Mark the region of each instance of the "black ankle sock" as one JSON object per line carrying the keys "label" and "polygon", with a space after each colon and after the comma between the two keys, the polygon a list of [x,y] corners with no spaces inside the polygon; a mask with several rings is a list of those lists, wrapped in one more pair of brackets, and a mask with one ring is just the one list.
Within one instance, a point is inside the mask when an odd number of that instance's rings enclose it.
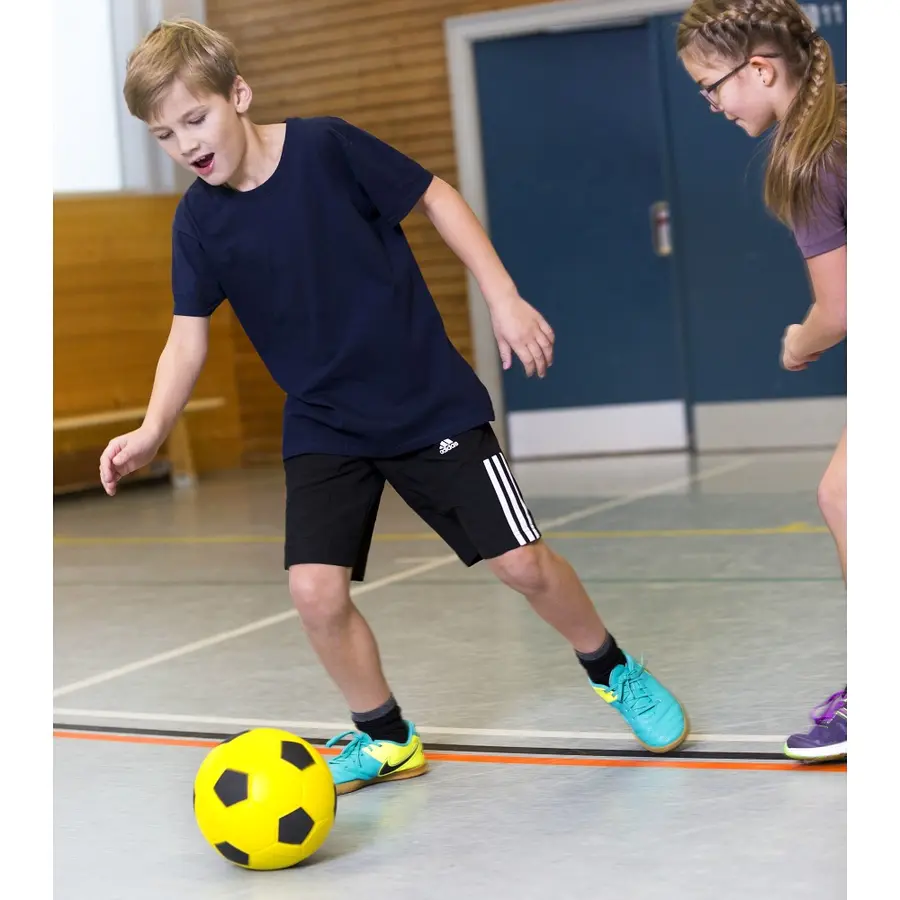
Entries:
{"label": "black ankle sock", "polygon": [[386,740],[404,744],[408,737],[408,726],[402,717],[400,708],[392,695],[386,703],[374,710],[363,713],[351,713],[352,720],[357,729],[367,734],[374,740]]}
{"label": "black ankle sock", "polygon": [[588,675],[591,681],[595,684],[608,686],[612,671],[619,665],[625,666],[627,662],[624,654],[617,644],[612,635],[608,633],[605,643],[597,650],[591,653],[582,653],[576,650],[576,656]]}

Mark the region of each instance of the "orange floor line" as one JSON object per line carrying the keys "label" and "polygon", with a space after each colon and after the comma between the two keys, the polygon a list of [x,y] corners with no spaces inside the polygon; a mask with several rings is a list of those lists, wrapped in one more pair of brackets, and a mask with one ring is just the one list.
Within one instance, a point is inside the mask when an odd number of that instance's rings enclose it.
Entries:
{"label": "orange floor line", "polygon": [[[658,758],[632,758],[620,759],[610,758],[469,753],[453,751],[436,751],[428,750],[429,760],[463,763],[616,768],[640,768],[644,767],[688,769],[744,771],[791,771],[846,772],[846,763],[809,766],[791,762],[729,761]],[[53,735],[57,738],[122,743],[182,747],[211,748],[220,744],[217,740],[54,730]],[[315,748],[324,756],[336,755],[337,749]]]}

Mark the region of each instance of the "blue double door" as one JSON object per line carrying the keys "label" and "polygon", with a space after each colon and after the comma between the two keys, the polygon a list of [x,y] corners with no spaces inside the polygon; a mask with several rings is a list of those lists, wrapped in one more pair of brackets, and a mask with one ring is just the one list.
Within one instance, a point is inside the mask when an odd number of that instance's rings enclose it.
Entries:
{"label": "blue double door", "polygon": [[[843,395],[846,388],[843,349],[830,353],[801,377],[783,372],[778,365],[779,340],[786,325],[802,318],[811,300],[805,266],[788,231],[768,215],[761,202],[765,147],[710,111],[676,57],[673,40],[678,17],[657,17],[637,25],[476,42],[475,57],[489,226],[492,239],[522,293],[547,317],[557,334],[556,357],[548,379],[526,379],[518,367],[504,374],[503,396],[511,453],[518,457],[688,448],[692,443],[694,411],[707,405]],[[839,79],[845,68],[845,30],[841,19],[819,25],[835,50]]]}

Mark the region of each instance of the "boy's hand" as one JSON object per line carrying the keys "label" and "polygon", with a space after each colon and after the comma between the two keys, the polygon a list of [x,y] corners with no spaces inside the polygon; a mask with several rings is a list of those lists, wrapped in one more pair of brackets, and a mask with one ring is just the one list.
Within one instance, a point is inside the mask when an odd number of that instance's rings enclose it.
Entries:
{"label": "boy's hand", "polygon": [[794,324],[787,328],[782,341],[782,367],[789,371],[800,371],[806,369],[809,363],[816,361],[822,356],[821,352],[803,355],[796,350],[796,344],[802,325]]}
{"label": "boy's hand", "polygon": [[131,473],[151,462],[159,448],[161,441],[156,434],[149,429],[142,427],[136,430],[111,440],[100,459],[100,481],[109,496],[115,495],[119,480],[124,476]]}
{"label": "boy's hand", "polygon": [[526,374],[529,378],[536,372],[541,379],[545,376],[547,368],[552,365],[553,347],[555,336],[550,326],[537,310],[520,297],[516,297],[490,306],[493,329],[497,341],[504,370],[511,368],[513,351],[522,363]]}

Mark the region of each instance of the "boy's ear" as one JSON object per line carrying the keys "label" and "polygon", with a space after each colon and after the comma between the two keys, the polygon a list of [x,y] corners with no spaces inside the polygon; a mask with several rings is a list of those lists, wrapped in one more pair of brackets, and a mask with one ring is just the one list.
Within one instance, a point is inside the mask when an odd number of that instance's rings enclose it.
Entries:
{"label": "boy's ear", "polygon": [[248,110],[252,101],[252,91],[250,87],[247,83],[241,76],[237,76],[232,89],[232,101],[238,113],[246,113]]}

